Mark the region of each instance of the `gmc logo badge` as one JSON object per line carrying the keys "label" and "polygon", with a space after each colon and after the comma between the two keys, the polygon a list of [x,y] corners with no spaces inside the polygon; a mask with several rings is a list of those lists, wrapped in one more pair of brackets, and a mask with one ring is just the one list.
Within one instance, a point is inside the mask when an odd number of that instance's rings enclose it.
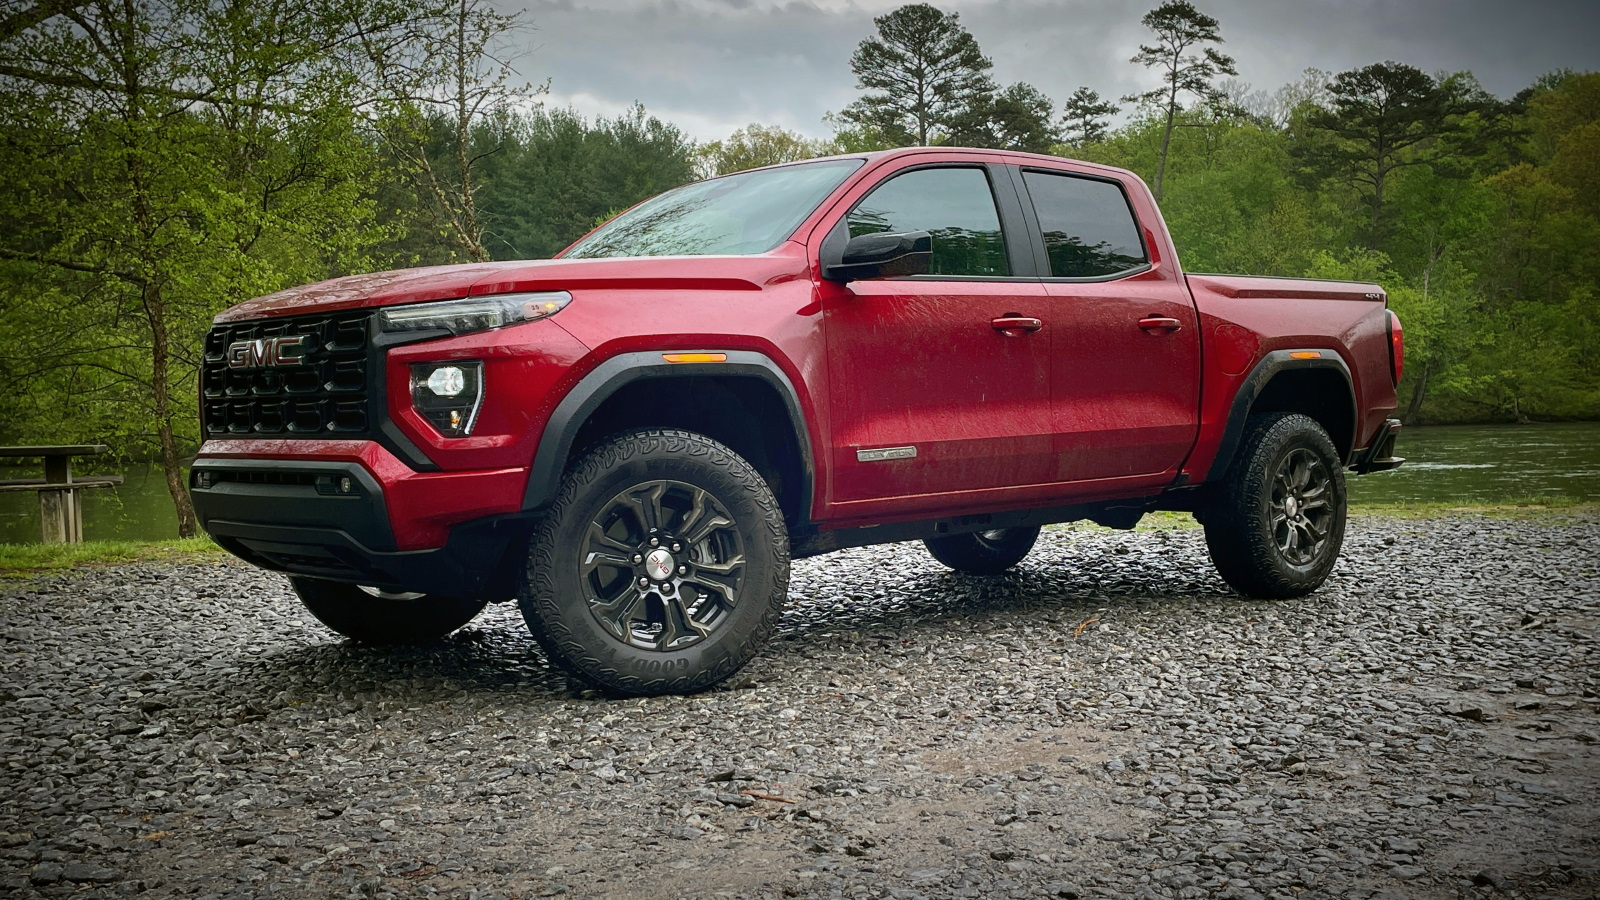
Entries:
{"label": "gmc logo badge", "polygon": [[227,365],[231,368],[258,368],[274,366],[291,366],[303,364],[307,346],[306,335],[265,338],[234,342],[228,346],[226,353]]}

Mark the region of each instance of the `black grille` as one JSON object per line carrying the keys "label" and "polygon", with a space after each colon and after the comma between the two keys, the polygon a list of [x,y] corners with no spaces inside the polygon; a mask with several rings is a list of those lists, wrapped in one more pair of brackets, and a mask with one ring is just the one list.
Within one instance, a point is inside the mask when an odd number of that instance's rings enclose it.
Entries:
{"label": "black grille", "polygon": [[[368,434],[372,426],[370,403],[372,390],[368,311],[354,311],[312,316],[300,316],[222,324],[211,329],[206,338],[201,378],[203,422],[207,436],[356,437]],[[240,342],[292,336],[306,337],[301,364],[233,368],[228,365],[228,348]]]}

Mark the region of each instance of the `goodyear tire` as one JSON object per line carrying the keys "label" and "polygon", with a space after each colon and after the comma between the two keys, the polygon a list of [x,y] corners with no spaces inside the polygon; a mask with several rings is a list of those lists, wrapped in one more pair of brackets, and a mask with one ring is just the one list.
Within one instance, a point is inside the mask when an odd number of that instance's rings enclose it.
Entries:
{"label": "goodyear tire", "polygon": [[961,573],[977,575],[992,575],[1001,573],[1013,567],[1030,553],[1041,531],[1037,526],[994,530],[927,539],[923,541],[930,554],[941,563]]}
{"label": "goodyear tire", "polygon": [[441,638],[464,626],[484,609],[486,601],[418,594],[389,595],[354,585],[303,577],[291,577],[291,585],[309,612],[330,629],[359,643],[381,646],[390,646],[423,643]]}
{"label": "goodyear tire", "polygon": [[731,449],[703,435],[683,431],[651,429],[618,435],[593,449],[569,469],[549,510],[532,536],[519,600],[529,629],[555,662],[596,686],[629,694],[687,693],[704,690],[730,677],[753,658],[773,632],[787,597],[789,574],[788,537],[779,505],[761,474]]}
{"label": "goodyear tire", "polygon": [[1346,487],[1341,460],[1328,434],[1317,421],[1297,413],[1271,413],[1251,417],[1237,456],[1204,519],[1206,542],[1217,571],[1229,585],[1252,598],[1281,599],[1307,595],[1321,586],[1338,558],[1346,525]]}

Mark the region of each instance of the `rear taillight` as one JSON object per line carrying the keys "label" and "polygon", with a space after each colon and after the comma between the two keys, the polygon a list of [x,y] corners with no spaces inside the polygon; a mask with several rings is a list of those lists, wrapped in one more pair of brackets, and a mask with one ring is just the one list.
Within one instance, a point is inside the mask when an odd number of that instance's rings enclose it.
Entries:
{"label": "rear taillight", "polygon": [[1404,365],[1404,341],[1403,328],[1397,315],[1391,310],[1386,310],[1388,319],[1389,344],[1390,348],[1391,372],[1393,382],[1397,387],[1402,378]]}

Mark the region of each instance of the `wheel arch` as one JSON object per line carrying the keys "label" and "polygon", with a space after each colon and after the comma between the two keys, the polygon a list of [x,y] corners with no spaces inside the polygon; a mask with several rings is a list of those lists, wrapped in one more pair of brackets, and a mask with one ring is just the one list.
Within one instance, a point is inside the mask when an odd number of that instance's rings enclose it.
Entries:
{"label": "wheel arch", "polygon": [[1332,439],[1341,460],[1348,462],[1355,444],[1358,412],[1350,369],[1341,357],[1329,350],[1284,350],[1270,351],[1255,366],[1241,384],[1233,400],[1222,440],[1206,480],[1215,481],[1227,472],[1242,442],[1247,422],[1251,415],[1266,412],[1292,412],[1304,414],[1320,423]]}
{"label": "wheel arch", "polygon": [[544,429],[533,461],[522,507],[527,511],[540,512],[552,502],[565,469],[589,447],[616,433],[637,428],[664,427],[692,430],[722,442],[749,461],[769,482],[791,526],[809,520],[815,474],[808,429],[799,396],[790,379],[770,357],[755,351],[695,350],[726,355],[723,362],[665,362],[662,351],[631,352],[611,357],[587,375],[558,403]]}

